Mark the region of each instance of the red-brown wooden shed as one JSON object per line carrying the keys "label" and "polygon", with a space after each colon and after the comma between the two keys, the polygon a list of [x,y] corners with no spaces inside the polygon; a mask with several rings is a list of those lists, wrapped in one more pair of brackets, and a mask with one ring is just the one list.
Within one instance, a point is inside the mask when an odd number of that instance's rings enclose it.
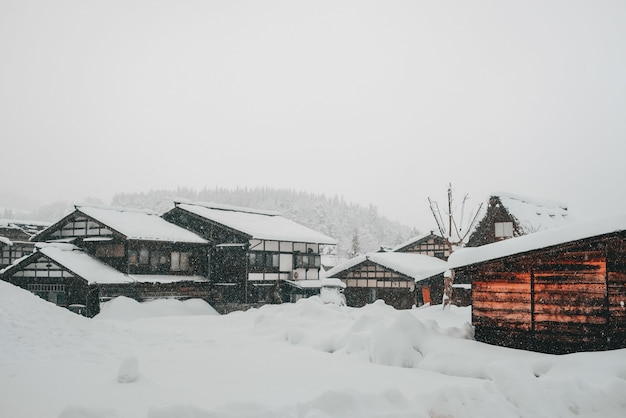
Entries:
{"label": "red-brown wooden shed", "polygon": [[476,339],[491,344],[557,354],[582,351],[593,351],[626,347],[626,214],[595,221],[583,222],[479,247],[462,249],[452,254],[448,262],[455,273],[470,276],[472,284],[472,317]]}

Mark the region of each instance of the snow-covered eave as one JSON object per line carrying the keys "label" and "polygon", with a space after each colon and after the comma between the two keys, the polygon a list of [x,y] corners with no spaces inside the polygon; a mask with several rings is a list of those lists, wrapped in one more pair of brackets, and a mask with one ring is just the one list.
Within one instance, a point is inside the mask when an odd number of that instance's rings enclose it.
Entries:
{"label": "snow-covered eave", "polygon": [[626,230],[626,213],[608,216],[602,218],[572,223],[567,225],[533,233],[528,235],[512,238],[478,247],[467,247],[453,252],[448,260],[449,268],[458,268],[489,261],[493,261],[511,256],[525,254],[540,251],[546,251],[558,246],[569,245],[574,245],[578,242],[583,240],[608,238],[613,235],[624,234]]}
{"label": "snow-covered eave", "polygon": [[189,282],[204,283],[209,281],[208,279],[202,276],[196,275],[161,275],[139,274],[130,274],[126,276],[128,276],[133,282],[138,283],[168,283]]}
{"label": "snow-covered eave", "polygon": [[155,242],[162,243],[167,242],[165,243],[179,244],[196,245],[200,246],[208,244],[208,241],[201,238],[199,238],[203,241],[197,240],[192,241],[182,240],[174,240],[164,239],[152,237],[145,237],[138,236],[134,237],[127,237],[126,239],[129,241]]}
{"label": "snow-covered eave", "polygon": [[9,245],[7,246],[12,246],[13,244],[13,242],[9,239],[5,237],[1,236],[0,237],[0,244]]}
{"label": "snow-covered eave", "polygon": [[431,232],[432,233],[423,234],[416,236],[415,236],[404,242],[396,246],[391,248],[391,252],[396,252],[401,250],[429,237],[432,235],[441,238],[441,236],[435,234]]}
{"label": "snow-covered eave", "polygon": [[175,207],[177,207],[181,204],[191,205],[204,207],[210,209],[247,213],[264,215],[269,216],[281,216],[280,212],[267,210],[262,210],[238,206],[206,202],[191,201],[191,200],[181,198],[177,198],[173,200]]}
{"label": "snow-covered eave", "polygon": [[491,197],[504,198],[508,198],[519,201],[521,203],[535,206],[539,206],[547,209],[548,208],[567,210],[568,206],[563,202],[553,200],[545,199],[532,198],[527,196],[520,195],[513,193],[505,192],[499,191],[501,192],[494,192],[489,195]]}
{"label": "snow-covered eave", "polygon": [[[410,272],[383,262],[377,258],[377,254],[379,255],[382,253],[369,253],[364,255],[358,256],[339,265],[330,270],[326,273],[325,277],[330,278],[337,278],[336,276],[345,271],[349,271],[362,264],[363,263],[368,261],[387,270],[398,274],[416,282],[420,282],[443,273],[450,268],[448,266],[442,259],[442,266],[437,268],[427,269],[416,274],[415,272]],[[415,254],[415,256],[429,257],[424,255]],[[419,263],[419,259],[416,258],[416,263]]]}
{"label": "snow-covered eave", "polygon": [[290,285],[299,289],[320,289],[322,286],[322,282],[320,279],[306,280],[294,280],[282,279],[283,282],[290,284]]}
{"label": "snow-covered eave", "polygon": [[[332,245],[337,245],[338,241],[319,232],[311,229],[281,216],[277,213],[270,215],[265,215],[272,218],[280,218],[306,229],[315,234],[319,238],[315,239],[306,237],[288,234],[279,235],[251,233],[243,230],[234,225],[225,223],[212,218],[184,207],[184,205],[191,206],[198,206],[207,209],[217,209],[210,206],[198,205],[192,203],[180,202],[173,210],[178,209],[203,221],[212,223],[216,226],[243,236],[250,240],[274,241],[283,242],[296,242],[309,244]],[[252,210],[246,211],[238,211],[232,208],[230,212],[240,212],[253,215],[264,215],[263,213],[257,213]]]}
{"label": "snow-covered eave", "polygon": [[87,213],[81,209],[82,207],[99,209],[104,210],[110,210],[122,212],[126,212],[144,214],[148,216],[153,216],[170,225],[174,228],[179,228],[189,235],[195,235],[194,233],[171,223],[159,216],[154,211],[128,208],[89,206],[83,205],[85,206],[75,206],[77,212],[97,223],[104,225],[120,237],[127,240],[162,242],[180,243],[193,244],[208,244],[208,241],[198,236],[193,237],[193,239],[185,239],[181,240],[164,237],[133,235],[129,235],[118,230],[102,220]]}

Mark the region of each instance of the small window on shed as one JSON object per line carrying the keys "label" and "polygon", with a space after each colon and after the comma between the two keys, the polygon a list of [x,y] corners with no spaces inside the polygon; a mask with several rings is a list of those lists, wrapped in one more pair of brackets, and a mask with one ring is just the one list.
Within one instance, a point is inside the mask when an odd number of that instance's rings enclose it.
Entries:
{"label": "small window on shed", "polygon": [[498,238],[508,238],[513,237],[513,223],[511,222],[499,222],[495,223],[495,237]]}

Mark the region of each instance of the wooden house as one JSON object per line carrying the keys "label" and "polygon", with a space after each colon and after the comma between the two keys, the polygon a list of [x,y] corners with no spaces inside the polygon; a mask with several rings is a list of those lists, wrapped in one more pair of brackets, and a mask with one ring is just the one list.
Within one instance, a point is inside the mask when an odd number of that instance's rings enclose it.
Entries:
{"label": "wooden house", "polygon": [[[3,271],[2,279],[32,291],[61,306],[76,303],[88,304],[83,295],[92,294],[99,301],[122,295],[140,300],[162,297],[199,297],[203,295],[208,300],[209,290],[206,278],[208,242],[195,234],[166,221],[156,214],[128,209],[76,206],[76,210],[30,239],[41,244],[40,248],[33,254]],[[98,309],[91,305],[88,311],[92,314]],[[59,249],[62,244],[72,244],[61,251]],[[80,268],[87,263],[92,270]],[[41,245],[52,242],[57,247]],[[99,275],[102,270],[107,274]],[[93,289],[87,290],[90,285]]]}
{"label": "wooden house", "polygon": [[551,353],[563,353],[621,348],[626,347],[626,216],[622,215],[600,220],[573,224],[474,248],[464,248],[452,254],[448,262],[456,275],[464,274],[472,278],[472,320],[477,340],[497,345]]}
{"label": "wooden house", "polygon": [[17,262],[4,271],[3,280],[28,290],[44,299],[63,307],[81,306],[85,308],[84,315],[93,316],[99,312],[99,302],[122,295],[140,300],[149,300],[155,298],[171,297],[176,298],[208,298],[207,279],[200,276],[176,276],[136,275],[124,274],[72,244],[60,243],[38,243],[35,252]]}
{"label": "wooden house", "polygon": [[355,257],[327,272],[327,277],[341,279],[346,285],[344,292],[347,306],[360,307],[380,299],[397,309],[409,309],[413,306],[442,300],[443,294],[443,274],[447,269],[447,263],[438,258],[416,253],[402,252],[375,252]]}
{"label": "wooden house", "polygon": [[561,203],[535,199],[507,193],[497,193],[491,195],[484,215],[468,239],[467,246],[475,247],[503,240],[557,227],[570,223],[572,220],[566,205]]}
{"label": "wooden house", "polygon": [[195,275],[206,276],[207,241],[189,231],[167,222],[155,213],[125,208],[109,208],[89,206],[76,206],[73,212],[32,238],[36,242],[60,242],[71,243],[83,249],[89,254],[108,264],[123,273],[141,275],[172,275],[176,276]]}
{"label": "wooden house", "polygon": [[[256,304],[288,302],[307,296],[314,291],[319,292],[319,285],[321,261],[321,248],[325,245],[335,245],[336,241],[332,238],[283,217],[279,213],[231,206],[199,202],[177,201],[174,208],[162,215],[165,220],[194,232],[210,242],[209,265],[208,276],[212,284],[214,308],[222,312]],[[317,289],[312,289],[310,284],[318,283]]]}
{"label": "wooden house", "polygon": [[394,252],[409,253],[422,254],[441,259],[446,261],[451,253],[451,246],[447,239],[434,234],[432,230],[429,234],[420,235],[412,238],[405,242],[391,249]]}
{"label": "wooden house", "polygon": [[47,222],[6,219],[0,219],[0,270],[4,269],[19,259],[30,254],[34,251],[35,244],[29,240],[32,236],[51,225]]}

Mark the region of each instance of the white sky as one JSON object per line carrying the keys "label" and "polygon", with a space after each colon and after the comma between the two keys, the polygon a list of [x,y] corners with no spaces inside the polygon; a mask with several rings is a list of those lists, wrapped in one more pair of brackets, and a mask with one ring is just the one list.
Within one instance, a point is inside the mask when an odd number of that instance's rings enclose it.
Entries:
{"label": "white sky", "polygon": [[34,195],[42,203],[96,197],[108,201],[114,193],[177,187],[283,187],[342,196],[350,202],[376,205],[382,215],[425,230],[433,227],[426,197],[444,202],[449,181],[461,197],[467,191],[474,206],[496,190],[567,202],[573,214],[620,209],[626,203],[624,157],[626,145],[626,2],[620,1],[276,1],[160,1],[0,0],[0,146],[2,174],[0,193]]}

